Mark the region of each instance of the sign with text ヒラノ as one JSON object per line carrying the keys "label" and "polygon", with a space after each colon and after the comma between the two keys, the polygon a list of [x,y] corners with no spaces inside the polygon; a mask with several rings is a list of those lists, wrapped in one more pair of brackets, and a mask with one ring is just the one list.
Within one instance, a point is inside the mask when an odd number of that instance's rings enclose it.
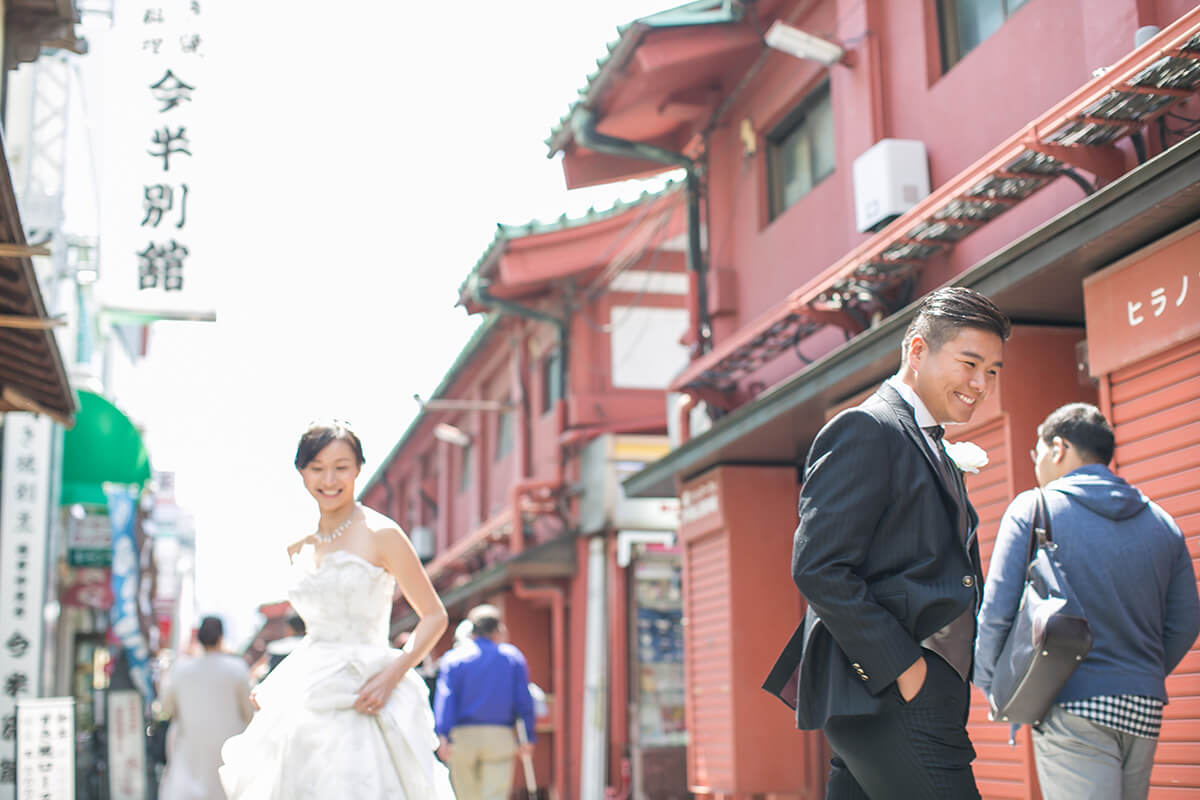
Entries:
{"label": "sign with text \u30d2\u30e9\u30ce", "polygon": [[1200,224],[1194,223],[1084,279],[1084,297],[1090,374],[1098,377],[1147,357],[1200,334]]}

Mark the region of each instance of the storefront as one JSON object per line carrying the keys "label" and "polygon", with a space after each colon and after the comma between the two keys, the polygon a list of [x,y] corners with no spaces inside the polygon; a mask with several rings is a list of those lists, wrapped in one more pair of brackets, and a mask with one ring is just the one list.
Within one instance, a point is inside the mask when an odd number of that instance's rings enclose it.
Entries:
{"label": "storefront", "polygon": [[[1000,517],[1014,495],[1035,484],[1028,452],[1044,415],[1065,402],[1097,401],[1113,422],[1117,438],[1116,470],[1168,510],[1193,540],[1200,530],[1200,246],[1200,137],[1193,137],[1094,194],[961,274],[954,282],[990,295],[1015,321],[999,388],[968,425],[949,432],[951,440],[971,440],[989,452],[989,465],[966,480],[972,502],[980,514],[980,543],[986,569]],[[910,305],[718,422],[623,484],[632,496],[660,496],[678,489],[681,500],[688,680],[689,780],[692,790],[710,795],[776,792],[782,798],[819,794],[827,764],[820,754],[820,737],[795,731],[788,709],[772,699],[750,722],[738,716],[739,702],[749,702],[800,615],[800,598],[787,573],[800,468],[815,432],[833,413],[862,399],[896,368],[901,338],[915,311]],[[1200,652],[1193,650],[1168,680],[1169,703],[1152,784],[1177,791],[1200,789],[1194,743],[1200,720],[1196,689]],[[1011,748],[1006,727],[987,721],[985,700],[975,691],[969,731],[976,749],[975,773],[984,797],[1038,797],[1027,730]],[[771,785],[753,784],[746,778],[758,758]],[[713,651],[736,653],[743,661],[714,658]],[[735,483],[735,476],[752,471],[759,477]],[[783,765],[786,773],[770,773],[771,764]],[[771,597],[752,601],[769,586]]]}
{"label": "storefront", "polygon": [[[1132,254],[1084,280],[1084,298],[1087,310],[1090,372],[1099,382],[1102,409],[1112,422],[1117,443],[1113,469],[1172,514],[1196,554],[1195,544],[1200,534],[1200,225],[1197,221]],[[1171,701],[1164,711],[1165,720],[1156,757],[1155,782],[1198,788],[1200,783],[1194,776],[1197,760],[1195,742],[1200,730],[1200,702],[1196,702],[1200,680],[1200,652],[1192,650],[1167,681]]]}
{"label": "storefront", "polygon": [[[64,434],[59,505],[55,510],[62,533],[52,554],[60,612],[54,642],[55,661],[53,694],[74,697],[78,746],[76,760],[81,785],[95,779],[99,753],[97,731],[106,725],[105,700],[120,647],[110,636],[113,602],[113,533],[104,484],[145,487],[151,479],[151,465],[139,430],[114,404],[94,392],[79,390],[79,409],[75,426]],[[131,578],[137,582],[141,570],[153,570],[152,557],[128,563]],[[142,635],[157,634],[159,629],[148,621]],[[135,527],[134,534],[143,538],[140,524]],[[144,611],[150,612],[148,595]]]}

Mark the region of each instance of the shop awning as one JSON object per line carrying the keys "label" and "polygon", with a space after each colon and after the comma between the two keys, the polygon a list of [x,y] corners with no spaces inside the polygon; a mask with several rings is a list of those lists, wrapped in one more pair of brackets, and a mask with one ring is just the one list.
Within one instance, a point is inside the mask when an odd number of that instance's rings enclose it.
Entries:
{"label": "shop awning", "polygon": [[151,478],[150,461],[139,432],[130,420],[108,400],[94,393],[80,390],[79,395],[79,410],[74,427],[66,433],[64,444],[61,505],[77,504],[105,505],[104,482],[143,485]]}
{"label": "shop awning", "polygon": [[6,156],[0,145],[0,412],[18,410],[45,414],[68,428],[73,422],[77,407],[54,335],[50,318],[42,299],[31,258],[40,249],[27,245],[19,215]]}
{"label": "shop awning", "polygon": [[[971,287],[991,297],[1018,324],[1084,324],[1082,280],[1088,275],[1200,217],[1200,134],[1195,135],[1142,165],[956,277],[952,284]],[[676,496],[676,477],[686,480],[720,463],[740,463],[801,465],[810,442],[823,423],[825,409],[879,382],[897,368],[901,338],[917,307],[913,303],[753,400],[721,418],[713,427],[623,482],[628,497]]]}

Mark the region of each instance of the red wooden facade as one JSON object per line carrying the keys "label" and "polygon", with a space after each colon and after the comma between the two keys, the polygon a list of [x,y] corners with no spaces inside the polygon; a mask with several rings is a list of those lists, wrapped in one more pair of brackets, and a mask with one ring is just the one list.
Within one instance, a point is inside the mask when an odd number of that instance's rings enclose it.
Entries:
{"label": "red wooden facade", "polygon": [[[681,320],[664,347],[644,341],[639,352],[682,350],[687,292],[681,257],[670,245],[681,226],[679,192],[670,186],[661,193],[577,220],[503,228],[462,287],[461,305],[485,319],[412,424],[361,492],[362,502],[396,519],[419,543],[429,530],[433,545],[426,568],[449,609],[452,624],[436,655],[451,647],[451,632],[474,604],[491,601],[503,610],[511,641],[527,655],[531,680],[547,691],[550,713],[539,721],[535,769],[540,785],[559,798],[577,796],[582,732],[587,542],[579,536],[582,449],[603,434],[666,434],[665,372],[649,387],[643,375],[629,373],[630,357],[613,349],[631,346],[623,320],[634,319],[658,334],[664,320]],[[625,709],[627,620],[624,605],[614,601],[609,614],[611,703],[615,722],[609,726],[609,782],[620,788],[628,733],[620,718]],[[409,627],[416,619],[401,599],[393,616],[394,633]],[[612,559],[610,585],[621,588],[625,576]],[[601,531],[613,549],[616,531]]]}
{"label": "red wooden facade", "polygon": [[[769,629],[795,623],[801,603],[785,574],[795,507],[771,523],[769,510],[794,504],[796,468],[825,414],[868,392],[897,366],[898,355],[876,356],[888,336],[897,344],[907,303],[951,279],[989,288],[1016,322],[999,391],[953,439],[972,439],[990,452],[990,465],[966,483],[981,517],[981,544],[986,563],[1000,518],[1012,496],[1035,483],[1027,452],[1037,424],[1056,406],[1077,400],[1100,401],[1118,430],[1116,469],[1179,517],[1193,552],[1198,554],[1199,415],[1191,412],[1200,375],[1200,352],[1186,320],[1147,334],[1138,360],[1089,379],[1086,364],[1110,364],[1129,336],[1096,343],[1111,323],[1084,312],[1082,278],[1113,261],[1096,254],[1122,251],[1096,244],[1107,235],[1140,246],[1200,217],[1192,177],[1160,167],[1192,209],[1152,221],[1153,210],[1138,211],[1121,230],[1064,233],[1071,215],[1100,215],[1075,182],[1059,179],[1067,166],[1094,192],[1130,199],[1139,162],[1192,158],[1183,136],[1161,135],[1148,111],[1111,127],[1111,136],[1081,147],[1064,146],[1061,130],[1105,129],[1099,109],[1112,98],[1152,91],[1138,81],[1169,57],[1200,64],[1200,12],[1190,0],[1092,4],[1065,15],[1061,4],[1030,0],[952,65],[942,59],[948,1],[762,0],[743,16],[736,4],[696,3],[628,25],[547,142],[561,154],[569,187],[629,178],[684,164],[702,178],[705,250],[694,267],[708,294],[689,303],[700,354],[671,386],[693,398],[685,408],[711,412],[694,439],[625,484],[637,493],[673,480],[682,500],[690,790],[705,797],[821,797],[824,775],[819,742],[792,730],[783,705],[764,706],[752,725],[739,716],[786,639]],[[855,231],[853,163],[858,156],[885,137],[921,141],[927,147],[931,195],[874,236]],[[1154,776],[1154,797],[1186,796],[1200,789],[1199,657],[1194,651],[1169,681],[1172,697]],[[826,85],[832,110],[832,168],[782,212],[771,205],[778,137]],[[978,751],[976,772],[984,797],[1040,797],[1026,732],[1011,749],[1006,728],[986,721],[983,698],[976,693],[969,727]],[[830,66],[763,47],[759,36],[779,21],[842,45],[849,57]],[[929,230],[1024,174],[1036,187],[1004,198],[995,220],[948,223],[957,233],[920,252]],[[1012,264],[1054,236],[1076,247],[1017,278]],[[1197,116],[1199,80],[1189,79],[1166,94],[1182,118]],[[761,605],[749,610],[734,598],[776,586],[778,617],[764,622]],[[1014,165],[1049,156],[1057,165],[1049,178],[1032,178]],[[724,485],[750,468],[792,479],[748,481],[731,493]],[[1135,31],[1150,24],[1165,29],[1159,39],[1135,50]],[[1157,283],[1146,288],[1142,316],[1158,309]],[[1200,302],[1200,272],[1190,278]]]}

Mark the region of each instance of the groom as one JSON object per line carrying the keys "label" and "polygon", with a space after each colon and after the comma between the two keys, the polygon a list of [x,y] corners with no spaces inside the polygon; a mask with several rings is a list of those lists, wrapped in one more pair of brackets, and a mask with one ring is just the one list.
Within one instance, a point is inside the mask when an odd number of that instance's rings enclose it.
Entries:
{"label": "groom", "polygon": [[833,752],[826,798],[956,798],[979,798],[971,766],[975,753],[966,732],[975,625],[982,580],[976,533],[977,515],[968,500],[960,471],[942,445],[945,423],[966,423],[995,386],[1011,322],[987,297],[966,288],[952,287],[937,290],[925,297],[903,340],[901,368],[867,400],[830,420],[814,439],[806,465],[793,548],[792,576],[809,606],[804,621],[787,645],[763,687],[795,708],[799,729],[823,729]]}

